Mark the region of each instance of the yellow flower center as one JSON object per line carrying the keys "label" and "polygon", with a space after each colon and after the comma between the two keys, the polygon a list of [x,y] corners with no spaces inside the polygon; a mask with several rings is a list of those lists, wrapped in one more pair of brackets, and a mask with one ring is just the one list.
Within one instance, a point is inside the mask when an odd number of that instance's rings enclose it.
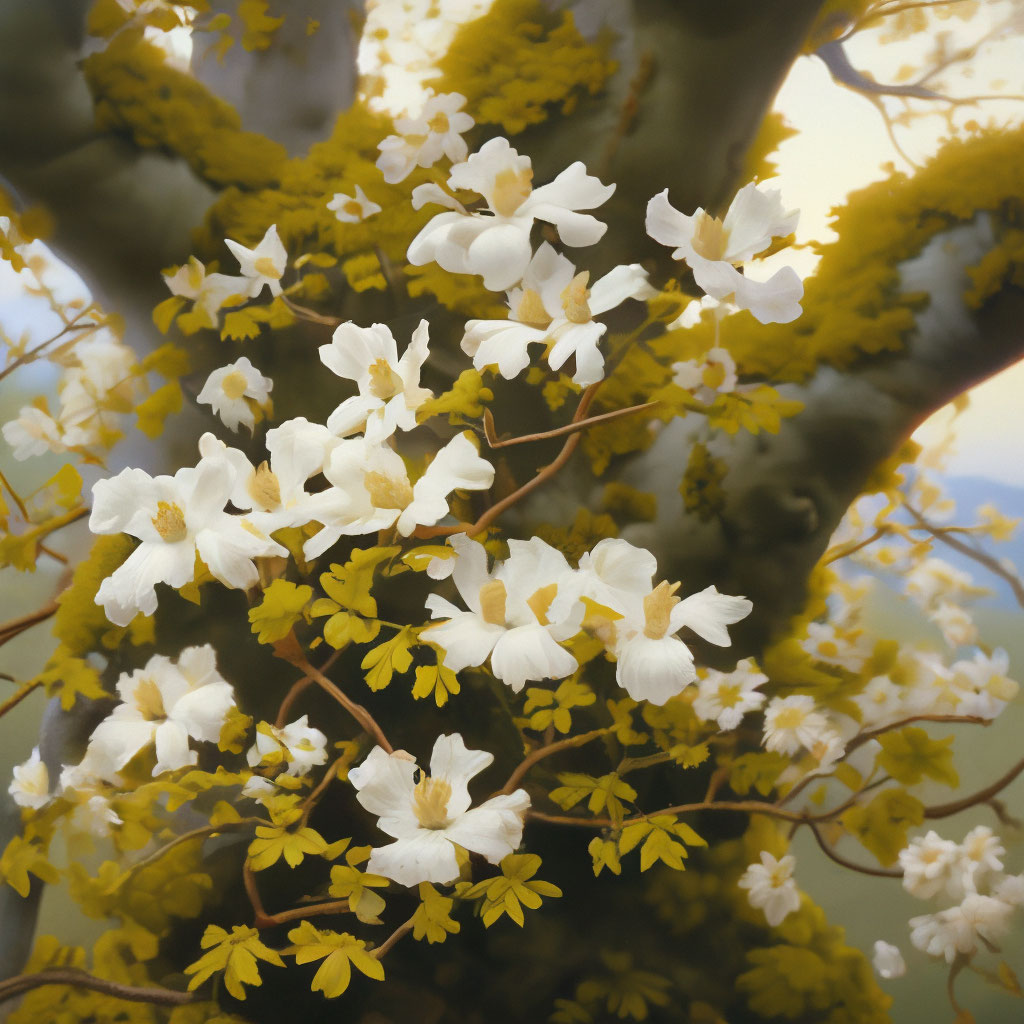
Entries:
{"label": "yellow flower center", "polygon": [[280,485],[277,477],[271,470],[267,461],[263,461],[251,474],[247,483],[247,491],[252,498],[256,507],[269,511],[279,507],[281,503]]}
{"label": "yellow flower center", "polygon": [[442,112],[437,112],[427,123],[431,132],[442,134],[447,133],[450,128],[450,124],[448,116]]}
{"label": "yellow flower center", "polygon": [[345,202],[342,209],[345,213],[351,216],[362,219],[362,205],[355,199],[350,199]]}
{"label": "yellow flower center", "polygon": [[492,207],[498,215],[506,217],[511,216],[522,205],[532,192],[532,168],[519,171],[510,168],[500,172],[495,178],[492,193]]}
{"label": "yellow flower center", "polygon": [[544,626],[548,625],[547,612],[557,593],[558,583],[552,583],[538,589],[527,600],[527,604],[536,617],[539,624]]}
{"label": "yellow flower center", "polygon": [[414,494],[413,489],[407,478],[392,477],[377,471],[366,472],[364,479],[364,485],[374,506],[381,509],[404,509],[412,502]]}
{"label": "yellow flower center", "polygon": [[501,580],[492,580],[480,587],[478,595],[480,606],[480,613],[485,622],[501,626],[505,626],[505,619],[507,592],[505,585]]}
{"label": "yellow flower center", "polygon": [[662,639],[666,634],[670,624],[670,617],[672,609],[680,600],[675,594],[680,585],[679,581],[673,584],[664,581],[643,599],[643,606],[645,617],[644,635],[651,639]]}
{"label": "yellow flower center", "polygon": [[369,368],[369,382],[368,389],[371,395],[383,401],[390,399],[404,390],[404,383],[402,379],[383,356],[376,360]]}
{"label": "yellow flower center", "polygon": [[151,679],[145,679],[135,688],[134,701],[141,716],[145,721],[156,721],[166,719],[166,713],[161,692],[155,681]]}
{"label": "yellow flower center", "polygon": [[257,258],[254,262],[254,269],[258,275],[275,279],[280,278],[281,273],[277,268],[272,258],[264,256]]}
{"label": "yellow flower center", "polygon": [[453,791],[449,783],[442,779],[424,776],[415,787],[413,795],[413,807],[415,815],[423,828],[434,830],[445,829],[448,825],[448,802]]}
{"label": "yellow flower center", "polygon": [[773,888],[777,888],[781,887],[787,883],[789,879],[789,872],[780,864],[771,870],[769,877]]}
{"label": "yellow flower center", "polygon": [[787,707],[779,711],[774,720],[775,728],[777,729],[792,730],[797,728],[803,723],[807,713],[802,708],[794,707]]}
{"label": "yellow flower center", "polygon": [[819,643],[818,648],[819,653],[827,657],[836,657],[839,652],[838,645],[833,641],[827,640]]}
{"label": "yellow flower center", "polygon": [[702,381],[704,386],[712,390],[716,390],[723,384],[726,375],[724,366],[716,362],[708,362],[705,366],[702,373]]}
{"label": "yellow flower center", "polygon": [[718,699],[723,708],[729,708],[734,706],[739,702],[741,695],[741,687],[736,684],[728,684],[724,683],[719,685],[718,694]]}
{"label": "yellow flower center", "polygon": [[721,220],[702,211],[698,216],[695,230],[691,244],[694,251],[699,255],[709,260],[722,260],[725,254],[728,237]]}
{"label": "yellow flower center", "polygon": [[528,288],[524,290],[514,317],[521,323],[540,328],[545,328],[551,323],[551,319],[538,292],[533,289]]}
{"label": "yellow flower center", "polygon": [[567,287],[563,290],[560,297],[565,315],[570,322],[580,324],[588,323],[592,318],[588,302],[590,292],[587,286],[589,279],[589,271],[582,271],[574,277]]}
{"label": "yellow flower center", "polygon": [[227,397],[232,400],[236,400],[242,398],[248,386],[245,376],[240,371],[235,370],[224,377],[221,386],[222,390]]}
{"label": "yellow flower center", "polygon": [[185,539],[187,535],[187,529],[183,511],[178,504],[165,501],[158,501],[157,514],[151,520],[153,526],[159,535],[165,542],[174,543]]}

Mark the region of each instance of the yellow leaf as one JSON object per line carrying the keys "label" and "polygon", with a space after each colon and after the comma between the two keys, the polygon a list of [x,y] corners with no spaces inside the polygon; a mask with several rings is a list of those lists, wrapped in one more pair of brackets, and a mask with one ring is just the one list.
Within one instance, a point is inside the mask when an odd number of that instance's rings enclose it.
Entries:
{"label": "yellow leaf", "polygon": [[395,672],[402,674],[408,670],[412,662],[411,649],[418,643],[412,626],[404,626],[395,636],[370,650],[362,660],[361,666],[366,672],[366,680],[371,690],[375,691],[385,688],[390,682]]}
{"label": "yellow leaf", "polygon": [[263,599],[259,605],[249,610],[248,616],[252,629],[260,643],[267,644],[283,639],[291,630],[294,624],[302,618],[305,609],[312,597],[312,588],[307,585],[297,585],[283,579],[275,579],[264,592]]}
{"label": "yellow leaf", "polygon": [[164,428],[164,422],[168,415],[179,412],[182,407],[182,392],[177,380],[172,380],[151,394],[136,407],[137,427],[147,436],[154,439],[160,436]]}

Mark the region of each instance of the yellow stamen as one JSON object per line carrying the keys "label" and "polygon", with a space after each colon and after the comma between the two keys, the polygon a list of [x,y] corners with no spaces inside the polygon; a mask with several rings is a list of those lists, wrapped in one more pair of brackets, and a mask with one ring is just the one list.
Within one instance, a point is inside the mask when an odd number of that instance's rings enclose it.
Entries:
{"label": "yellow stamen", "polygon": [[505,585],[501,580],[492,580],[481,586],[478,594],[481,616],[487,623],[501,626],[505,626],[505,619],[507,592]]}
{"label": "yellow stamen", "polygon": [[521,323],[540,328],[545,328],[551,323],[552,319],[548,313],[538,292],[530,287],[524,290],[514,317]]}
{"label": "yellow stamen", "polygon": [[651,639],[662,639],[666,634],[670,624],[670,616],[672,608],[681,600],[674,596],[680,585],[679,581],[673,584],[663,581],[650,593],[643,600],[645,619],[644,635]]}
{"label": "yellow stamen", "polygon": [[363,210],[361,204],[355,199],[349,199],[343,206],[343,211],[349,215],[361,219]]}
{"label": "yellow stamen", "polygon": [[153,721],[164,720],[167,716],[162,695],[155,681],[151,679],[145,679],[137,685],[134,694],[134,702],[142,718],[146,721]]}
{"label": "yellow stamen", "polygon": [[558,583],[552,583],[538,589],[525,601],[541,625],[548,625],[547,612],[557,593]]}
{"label": "yellow stamen", "polygon": [[240,399],[245,393],[248,383],[244,375],[240,371],[236,370],[226,375],[221,384],[222,390],[227,397],[232,400]]}
{"label": "yellow stamen", "polygon": [[590,292],[587,286],[589,279],[589,271],[582,271],[574,277],[567,287],[563,290],[560,297],[566,317],[570,322],[580,324],[588,323],[593,317],[588,303]]}
{"label": "yellow stamen", "polygon": [[434,830],[443,829],[449,825],[448,812],[448,802],[452,794],[452,788],[448,782],[438,778],[424,777],[415,787],[413,795],[413,807],[415,815],[423,828]]}
{"label": "yellow stamen", "polygon": [[272,258],[264,256],[257,258],[254,262],[254,269],[258,275],[275,279],[280,278],[281,273],[276,267]]}
{"label": "yellow stamen", "polygon": [[741,695],[741,689],[739,685],[733,684],[720,684],[717,695],[720,703],[723,708],[731,708],[737,704]]}
{"label": "yellow stamen", "polygon": [[183,511],[175,502],[159,501],[157,508],[157,515],[151,518],[152,524],[161,538],[168,543],[174,543],[185,539],[187,535],[187,529]]}
{"label": "yellow stamen", "polygon": [[498,215],[507,217],[512,215],[522,205],[532,192],[532,169],[517,171],[511,168],[500,172],[495,178],[492,193],[492,207]]}
{"label": "yellow stamen", "polygon": [[720,260],[724,258],[728,237],[721,220],[702,211],[698,216],[696,227],[691,243],[692,247],[697,254],[709,260]]}
{"label": "yellow stamen", "polygon": [[251,474],[247,483],[247,491],[252,498],[256,507],[268,511],[280,507],[281,499],[279,480],[271,470],[267,461],[263,461],[255,471]]}
{"label": "yellow stamen", "polygon": [[702,381],[704,385],[711,390],[716,390],[724,383],[726,375],[724,365],[714,362],[709,362],[705,366],[702,372]]}
{"label": "yellow stamen", "polygon": [[389,476],[380,472],[372,471],[366,473],[364,477],[364,485],[374,506],[381,509],[404,509],[412,502],[414,494],[412,486],[407,479]]}
{"label": "yellow stamen", "polygon": [[450,128],[450,123],[446,114],[442,112],[437,112],[427,123],[431,132],[442,134],[447,133]]}
{"label": "yellow stamen", "polygon": [[369,382],[368,389],[371,395],[383,401],[387,401],[404,390],[404,383],[402,379],[383,356],[376,360],[369,368]]}
{"label": "yellow stamen", "polygon": [[805,720],[807,713],[804,709],[796,707],[787,707],[779,711],[774,720],[774,728],[780,730],[793,730],[799,727]]}

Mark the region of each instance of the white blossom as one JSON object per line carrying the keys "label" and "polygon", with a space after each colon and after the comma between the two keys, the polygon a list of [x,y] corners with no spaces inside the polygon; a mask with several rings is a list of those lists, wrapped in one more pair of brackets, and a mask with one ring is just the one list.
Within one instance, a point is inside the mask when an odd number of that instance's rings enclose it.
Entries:
{"label": "white blossom", "polygon": [[481,855],[494,865],[516,849],[521,841],[524,815],[531,801],[523,789],[491,798],[473,809],[467,783],[494,760],[490,753],[467,749],[460,733],[438,736],[431,755],[429,775],[423,773],[401,753],[388,754],[377,745],[360,766],[349,771],[349,779],[357,791],[358,802],[367,810],[379,817],[378,827],[397,841],[373,850],[366,869],[410,887],[422,882],[442,884],[454,881],[459,874],[456,846]]}
{"label": "white blossom", "polygon": [[915,837],[899,854],[899,864],[903,871],[903,887],[918,899],[929,899],[952,887],[959,888],[960,884],[957,877],[961,870],[960,862],[961,850],[953,841],[944,839],[932,830],[923,837]]}
{"label": "white blossom", "polygon": [[192,255],[187,263],[179,267],[172,273],[162,275],[171,293],[194,301],[195,306],[203,312],[211,325],[215,323],[217,311],[223,306],[241,304],[250,291],[251,281],[240,275],[229,275],[218,273],[207,274],[204,265]]}
{"label": "white blossom", "polygon": [[806,624],[806,638],[800,641],[801,648],[819,662],[840,667],[852,672],[859,672],[871,652],[872,644],[869,638],[839,630],[831,623],[812,622]]}
{"label": "white blossom", "polygon": [[761,864],[750,864],[736,884],[748,890],[748,901],[752,907],[763,909],[768,925],[775,928],[792,912],[800,908],[800,895],[792,875],[795,865],[795,859],[791,854],[778,859],[766,851],[760,853]]}
{"label": "white blossom", "polygon": [[768,248],[773,237],[789,235],[795,228],[798,212],[783,210],[779,192],[748,183],[737,193],[724,218],[720,220],[698,208],[692,216],[686,216],[670,205],[667,188],[648,202],[646,225],[647,232],[656,242],[674,247],[673,258],[684,260],[692,270],[696,283],[709,295],[720,300],[728,300],[750,311],[760,323],[789,323],[801,314],[802,281],[791,267],[782,267],[766,281],[753,280],[736,269]]}
{"label": "white blossom", "polygon": [[113,808],[107,796],[100,794],[95,794],[76,803],[73,810],[67,820],[69,831],[73,834],[86,835],[94,839],[104,839],[110,835],[114,827],[123,824],[123,820]]}
{"label": "white blossom", "polygon": [[964,892],[977,892],[990,877],[1001,874],[1005,849],[1000,839],[989,826],[979,825],[969,831],[959,846],[959,858],[960,878]]}
{"label": "white blossom", "polygon": [[235,471],[225,458],[203,458],[195,468],[183,467],[173,476],[151,477],[141,469],[129,468],[94,485],[90,530],[97,534],[129,533],[141,542],[123,564],[101,583],[95,602],[102,605],[110,622],[126,626],[138,612],[153,614],[157,605],[155,586],[159,581],[177,589],[193,579],[197,551],[214,577],[228,586],[246,589],[259,581],[253,557],[288,554],[285,549],[242,519],[223,510],[235,485]]}
{"label": "white blossom", "polygon": [[795,754],[801,747],[810,750],[817,744],[827,739],[834,730],[824,715],[817,711],[814,700],[810,695],[795,694],[781,698],[773,698],[768,705],[765,715],[763,744],[767,750],[775,751],[788,756]]}
{"label": "white blossom", "polygon": [[238,260],[242,276],[247,280],[249,297],[258,297],[265,285],[269,287],[272,295],[276,297],[283,293],[280,281],[287,267],[287,253],[280,239],[275,225],[270,225],[263,238],[254,248],[250,249],[231,239],[225,239],[225,243]]}
{"label": "white blossom", "polygon": [[354,223],[362,221],[382,210],[380,205],[368,199],[360,185],[355,185],[355,195],[351,196],[344,193],[336,193],[327,204],[327,208],[334,212],[338,221],[345,223]]}
{"label": "white blossom", "polygon": [[234,362],[212,371],[196,399],[199,403],[208,404],[228,428],[235,432],[242,423],[252,432],[255,427],[255,416],[248,399],[261,407],[268,407],[273,383],[271,379],[262,375],[244,355]]}
{"label": "white blossom", "polygon": [[388,327],[379,323],[365,329],[350,322],[340,325],[334,332],[331,343],[319,347],[320,360],[337,376],[355,382],[359,394],[347,399],[338,406],[327,421],[328,430],[341,437],[363,430],[370,441],[384,441],[398,430],[413,430],[416,426],[416,411],[433,393],[420,385],[420,372],[428,354],[428,322],[421,319],[402,358],[398,359],[396,342]]}
{"label": "white blossom", "polygon": [[323,473],[334,487],[319,495],[316,517],[324,527],[303,546],[306,557],[313,558],[327,550],[343,535],[360,535],[394,527],[401,536],[409,536],[418,525],[434,525],[449,512],[448,498],[454,489],[481,490],[490,487],[494,476],[494,467],[480,456],[466,434],[458,434],[439,450],[422,475],[412,484],[404,459],[390,447],[361,437],[340,441],[331,454]]}
{"label": "white blossom", "polygon": [[944,958],[948,963],[952,963],[958,953],[968,955],[977,951],[979,942],[994,943],[1006,933],[1013,907],[993,897],[969,892],[960,904],[937,913],[910,918],[911,942],[915,947],[933,956]]}
{"label": "white blossom", "polygon": [[417,165],[424,168],[432,166],[444,155],[453,163],[464,161],[468,153],[468,147],[462,135],[474,125],[473,117],[461,110],[467,99],[457,92],[429,96],[417,118],[396,118],[394,124],[398,134],[386,137],[378,146],[381,154],[376,163],[386,182],[394,184],[404,180]]}
{"label": "white blossom", "polygon": [[35,747],[27,760],[13,768],[13,779],[9,786],[8,791],[18,806],[39,810],[51,801],[48,768],[40,757],[39,748]]}
{"label": "white blossom", "polygon": [[730,393],[736,389],[737,383],[736,364],[728,350],[719,346],[713,346],[699,359],[677,362],[672,365],[674,384],[694,393],[695,397],[706,404],[712,402],[717,395]]}
{"label": "white blossom", "polygon": [[451,577],[469,611],[463,611],[439,595],[429,594],[426,604],[433,618],[446,620],[424,630],[430,641],[445,650],[444,665],[457,673],[466,667],[482,665],[490,656],[492,673],[518,693],[528,681],[568,677],[578,666],[576,659],[559,644],[578,633],[583,617],[583,607],[575,597],[571,583],[572,571],[562,554],[535,536],[530,541],[510,540],[510,558],[488,572],[485,548],[466,537],[458,534],[448,541],[457,553]]}
{"label": "white blossom", "polygon": [[67,445],[63,437],[59,423],[47,412],[35,406],[24,406],[20,410],[17,418],[3,424],[2,431],[4,439],[11,448],[15,459],[22,461],[49,451],[60,453],[67,450]]}
{"label": "white blossom", "polygon": [[726,673],[707,668],[698,684],[699,692],[692,705],[696,714],[704,721],[716,721],[721,731],[736,729],[746,712],[758,710],[768,698],[757,689],[768,682],[768,677],[758,670],[753,660],[748,658],[740,661],[732,672]]}
{"label": "white blossom", "polygon": [[121,675],[116,686],[121,703],[93,730],[82,765],[83,769],[107,781],[118,782],[118,772],[138,753],[153,744],[156,755],[153,775],[195,764],[199,754],[188,745],[190,739],[202,742],[216,742],[235,700],[232,688],[217,672],[215,650],[208,645],[183,649],[176,662],[162,655],[154,655],[143,668]]}
{"label": "white blossom", "polygon": [[872,678],[861,692],[852,698],[861,711],[863,728],[869,728],[891,722],[905,715],[903,700],[903,688],[896,685],[888,675],[880,675]]}
{"label": "white blossom", "polygon": [[875,940],[874,947],[873,966],[880,977],[884,979],[892,979],[902,977],[906,972],[906,964],[899,948],[883,940]]}
{"label": "white blossom", "polygon": [[327,761],[327,737],[323,732],[308,725],[308,716],[304,715],[281,728],[262,721],[257,727],[255,743],[247,752],[247,762],[251,768],[262,763],[277,763],[284,759],[287,763],[287,773],[296,776],[304,776],[315,766],[323,764]]}
{"label": "white blossom", "polygon": [[440,202],[451,210],[437,215],[422,229],[410,245],[407,258],[414,267],[433,261],[452,273],[482,274],[485,287],[495,292],[511,287],[523,277],[531,258],[530,232],[535,219],[556,225],[562,244],[575,247],[595,244],[603,235],[607,227],[591,215],[578,212],[600,206],[612,195],[615,185],[605,186],[577,160],[548,184],[534,189],[532,183],[533,172],[529,156],[521,156],[501,137],[491,139],[465,161],[453,166],[447,183],[451,189],[468,189],[484,197],[489,212],[470,212],[435,185],[422,185],[413,191],[413,205],[418,208],[427,202]]}
{"label": "white blossom", "polygon": [[970,660],[965,659],[955,662],[950,668],[952,684],[965,694],[963,713],[991,719],[997,717],[1019,691],[1019,684],[1008,677],[1009,658],[1005,650],[998,648],[989,656],[977,650]]}
{"label": "white blossom", "polygon": [[657,293],[648,284],[646,271],[637,264],[617,266],[589,287],[589,272],[577,273],[572,263],[544,242],[527,266],[521,286],[508,292],[510,314],[507,320],[469,320],[462,342],[462,350],[472,356],[477,369],[496,364],[503,377],[510,380],[529,365],[529,344],[550,345],[546,358],[552,369],[560,369],[571,356],[575,357],[574,382],[585,387],[603,378],[604,362],[598,343],[608,328],[593,319],[619,305],[628,298],[647,298]]}

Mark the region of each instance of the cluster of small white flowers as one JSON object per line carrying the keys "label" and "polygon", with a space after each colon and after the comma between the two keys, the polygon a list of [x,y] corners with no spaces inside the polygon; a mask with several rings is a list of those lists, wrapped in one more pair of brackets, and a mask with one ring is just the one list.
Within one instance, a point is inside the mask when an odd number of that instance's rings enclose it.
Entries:
{"label": "cluster of small white flowers", "polygon": [[693,710],[703,721],[715,721],[722,732],[735,729],[747,712],[759,710],[768,698],[758,690],[769,678],[758,670],[753,660],[748,658],[740,661],[732,672],[725,673],[712,669],[703,669],[699,671],[698,695],[693,702]]}
{"label": "cluster of small white flowers", "polygon": [[776,752],[792,757],[804,748],[817,762],[816,771],[824,770],[836,762],[844,754],[845,745],[837,725],[817,708],[813,697],[805,694],[795,694],[786,697],[774,698],[769,702],[765,712],[763,744],[767,750]]}
{"label": "cluster of small white flowers", "polygon": [[960,954],[971,956],[982,946],[990,947],[1008,931],[1013,911],[1024,904],[1024,875],[1009,875],[1003,872],[1005,850],[998,836],[988,826],[976,826],[958,843],[944,839],[933,831],[914,839],[899,855],[904,887],[917,898],[952,901],[952,905],[936,912],[910,918],[911,944],[930,955],[944,958],[949,964]]}
{"label": "cluster of small white flowers", "polygon": [[396,118],[394,124],[398,134],[386,137],[378,146],[381,154],[376,163],[387,183],[394,184],[405,179],[416,166],[431,167],[444,155],[452,164],[464,161],[468,154],[468,145],[462,137],[475,123],[472,117],[461,109],[465,104],[466,98],[458,93],[434,95],[430,93],[418,116],[413,118]]}
{"label": "cluster of small white flowers", "polygon": [[634,699],[661,705],[697,679],[693,655],[677,634],[686,627],[707,641],[724,647],[730,644],[727,626],[745,617],[753,607],[747,599],[719,594],[713,586],[682,600],[675,595],[679,584],[652,583],[658,567],[652,554],[621,539],[603,539],[572,569],[562,553],[535,537],[528,541],[509,541],[510,557],[489,570],[485,548],[463,535],[449,539],[456,554],[435,572],[449,569],[457,591],[467,607],[466,612],[434,593],[426,601],[433,618],[445,620],[428,628],[429,640],[445,650],[444,664],[455,672],[490,661],[491,672],[518,693],[528,681],[565,678],[578,667],[575,657],[562,645],[584,627],[600,639],[616,661],[616,680]]}
{"label": "cluster of small white flowers", "polygon": [[65,367],[57,384],[59,407],[55,415],[35,404],[22,407],[17,418],[2,425],[2,432],[16,459],[23,460],[49,451],[58,453],[95,447],[106,447],[117,437],[125,410],[133,408],[141,393],[139,367],[133,351],[108,330],[102,329],[75,343],[62,358]]}
{"label": "cluster of small white flowers", "polygon": [[361,94],[371,110],[396,115],[415,116],[429,100],[432,91],[427,83],[438,76],[438,63],[447,52],[459,26],[486,13],[493,0],[368,0],[365,6],[365,22],[360,37],[357,59],[362,84]]}
{"label": "cluster of small white flowers", "polygon": [[954,648],[975,642],[977,638],[977,629],[964,603],[989,593],[988,589],[975,585],[970,575],[958,569],[942,559],[933,556],[914,564],[906,575],[906,593],[940,629],[948,645]]}
{"label": "cluster of small white flowers", "polygon": [[791,913],[799,909],[801,900],[799,891],[792,876],[796,860],[791,854],[778,859],[766,851],[760,853],[761,864],[750,864],[736,884],[748,890],[748,901],[752,907],[763,909],[768,926],[776,927]]}

